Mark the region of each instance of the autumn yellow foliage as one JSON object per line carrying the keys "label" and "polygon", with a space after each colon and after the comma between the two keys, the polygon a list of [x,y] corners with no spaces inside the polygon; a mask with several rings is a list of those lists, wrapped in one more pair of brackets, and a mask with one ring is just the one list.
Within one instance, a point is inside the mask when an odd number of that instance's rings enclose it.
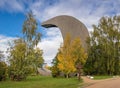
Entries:
{"label": "autumn yellow foliage", "polygon": [[77,62],[81,62],[82,65],[85,63],[87,55],[82,47],[80,40],[80,38],[77,38],[73,40],[72,41],[70,35],[67,35],[65,39],[63,44],[59,50],[59,52],[57,56],[59,63],[58,64],[58,68],[67,75],[72,72],[74,72],[78,69],[76,69],[76,64]]}

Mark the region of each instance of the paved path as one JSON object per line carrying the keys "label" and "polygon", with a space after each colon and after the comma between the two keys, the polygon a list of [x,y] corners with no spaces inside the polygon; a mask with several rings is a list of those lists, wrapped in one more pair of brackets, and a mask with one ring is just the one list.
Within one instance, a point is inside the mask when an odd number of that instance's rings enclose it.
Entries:
{"label": "paved path", "polygon": [[119,77],[115,78],[106,79],[102,80],[92,80],[86,77],[82,77],[84,81],[84,84],[85,86],[81,88],[120,88],[120,78]]}

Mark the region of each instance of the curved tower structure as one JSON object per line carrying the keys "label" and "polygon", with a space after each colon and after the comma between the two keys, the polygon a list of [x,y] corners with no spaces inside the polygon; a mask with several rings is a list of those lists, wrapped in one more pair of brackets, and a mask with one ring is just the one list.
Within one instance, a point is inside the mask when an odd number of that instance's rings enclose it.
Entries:
{"label": "curved tower structure", "polygon": [[59,16],[57,16],[46,21],[42,23],[42,26],[47,28],[54,27],[58,27],[60,30],[63,37],[63,41],[68,33],[69,33],[71,37],[71,39],[74,39],[79,37],[81,41],[82,45],[85,49],[87,48],[86,41],[87,37],[89,37],[89,34],[87,29],[84,24],[77,19],[71,16],[63,15]]}

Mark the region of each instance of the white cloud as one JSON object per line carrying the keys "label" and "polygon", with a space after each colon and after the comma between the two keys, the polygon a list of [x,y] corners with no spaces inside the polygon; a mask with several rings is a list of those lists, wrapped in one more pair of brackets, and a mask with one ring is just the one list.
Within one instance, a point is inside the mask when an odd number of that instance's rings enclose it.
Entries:
{"label": "white cloud", "polygon": [[[118,14],[120,14],[120,0],[28,0],[30,1],[26,0],[0,0],[0,8],[3,8],[8,11],[10,10],[10,12],[13,11],[19,11],[23,12],[27,10],[31,9],[36,16],[37,20],[38,18],[40,22],[42,22],[55,16],[60,15],[70,15],[75,17],[84,23],[87,27],[90,32],[92,29],[92,24],[97,24],[99,20],[102,16],[110,16]],[[38,46],[42,48],[44,52],[44,57],[46,62],[48,62],[55,57],[57,50],[59,47],[61,42],[63,41],[59,30],[52,28],[53,29],[48,29],[44,35],[48,36],[44,38],[43,38],[41,42],[40,42]],[[4,45],[3,47],[5,47]]]}
{"label": "white cloud", "polygon": [[8,37],[3,35],[0,35],[0,50],[5,52],[9,46],[9,44],[8,43],[13,40],[17,38],[12,37]]}
{"label": "white cloud", "polygon": [[37,6],[39,8],[31,8],[36,15],[39,20],[42,21],[40,20],[44,21],[55,16],[60,15],[70,15],[75,17],[82,21],[88,28],[89,30],[89,26],[90,28],[92,24],[97,24],[98,20],[103,16],[109,15],[110,16],[114,14],[114,15],[120,12],[120,8],[119,10],[120,4],[120,0],[112,1],[114,0],[99,0],[101,1],[95,0],[70,0],[64,1],[66,0],[58,0],[60,1],[52,5],[47,5],[46,7],[45,3],[42,3],[42,6],[44,6],[44,8],[41,7],[41,5]]}
{"label": "white cloud", "polygon": [[[14,40],[15,39],[17,38],[13,37],[9,37],[2,35],[0,35],[0,51],[2,51],[6,59],[7,55],[8,55],[6,52],[9,47],[10,47],[8,43]],[[6,61],[7,59],[4,60]]]}
{"label": "white cloud", "polygon": [[[111,0],[99,0],[101,1],[95,0],[64,0],[59,0],[59,1],[52,5],[47,5],[46,7],[45,3],[42,2],[42,6],[44,6],[44,8],[41,7],[41,5],[36,4],[37,8],[36,7],[31,8],[35,14],[38,20],[39,19],[40,21],[44,21],[56,16],[61,15],[68,15],[76,17],[78,19],[86,25],[89,31],[92,31],[92,26],[93,24],[97,24],[99,20],[102,16],[109,16],[117,14],[120,12],[119,8],[120,6],[120,2],[119,0],[115,1]],[[47,37],[40,43],[42,48],[44,52],[44,57],[46,61],[47,62],[48,62],[55,57],[58,47],[59,49],[60,42],[62,42],[63,41],[57,42],[63,38],[60,36],[56,36],[59,35],[60,31],[57,32],[53,29],[49,30],[49,28],[46,32]],[[50,37],[51,35],[52,37],[52,38]]]}
{"label": "white cloud", "polygon": [[24,5],[16,0],[0,0],[0,9],[5,10],[9,12],[23,12],[24,9]]}
{"label": "white cloud", "polygon": [[49,36],[47,38],[43,38],[42,41],[38,44],[38,48],[39,47],[43,50],[44,54],[43,52],[43,58],[44,56],[45,62],[48,62],[46,63],[51,64],[52,60],[56,55],[57,51],[58,53],[58,48],[60,48],[60,45],[63,41],[62,36],[58,29],[48,29],[47,35]]}

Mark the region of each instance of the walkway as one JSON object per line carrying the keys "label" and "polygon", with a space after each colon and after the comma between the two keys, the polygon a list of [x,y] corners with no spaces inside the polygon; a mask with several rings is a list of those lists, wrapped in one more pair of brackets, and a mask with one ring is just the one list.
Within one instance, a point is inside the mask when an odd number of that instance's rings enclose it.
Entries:
{"label": "walkway", "polygon": [[84,81],[84,86],[81,88],[120,88],[120,78],[119,77],[115,78],[111,78],[102,80],[92,80],[86,77],[82,77],[82,78]]}

